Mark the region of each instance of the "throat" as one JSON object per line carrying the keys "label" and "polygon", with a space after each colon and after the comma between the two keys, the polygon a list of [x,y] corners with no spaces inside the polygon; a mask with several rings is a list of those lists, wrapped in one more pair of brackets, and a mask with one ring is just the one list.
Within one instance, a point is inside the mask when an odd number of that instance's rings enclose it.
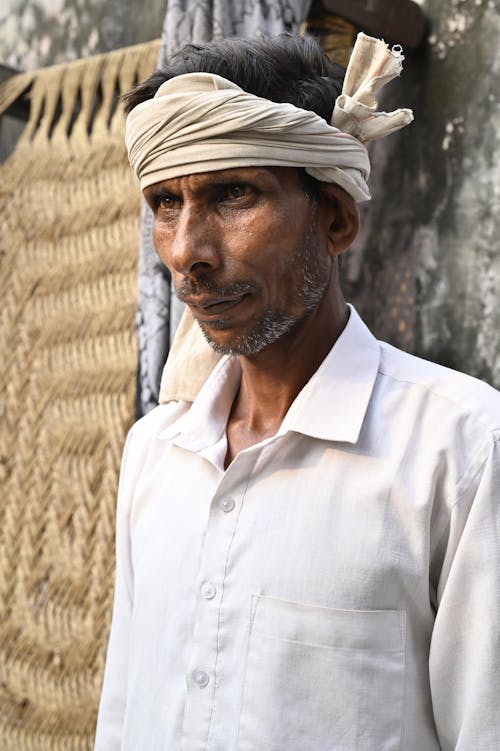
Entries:
{"label": "throat", "polygon": [[242,419],[229,419],[226,430],[227,442],[227,449],[224,466],[225,470],[241,450],[242,451],[275,435],[279,429],[283,420],[283,416],[276,420],[268,421],[264,424],[252,426]]}
{"label": "throat", "polygon": [[[277,390],[271,388],[271,394],[260,392],[256,393],[249,389],[244,373],[239,388],[236,394],[231,408],[226,427],[227,449],[225,464],[226,469],[238,453],[276,434],[280,427],[291,403],[289,399],[280,399],[283,395]],[[274,396],[272,400],[267,399],[269,395]]]}

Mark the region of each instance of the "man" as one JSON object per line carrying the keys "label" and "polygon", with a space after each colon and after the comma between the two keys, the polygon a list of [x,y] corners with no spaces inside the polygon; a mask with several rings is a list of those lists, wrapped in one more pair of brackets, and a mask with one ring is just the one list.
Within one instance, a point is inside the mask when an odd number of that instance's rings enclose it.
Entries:
{"label": "man", "polygon": [[[129,156],[154,215],[154,244],[188,310],[165,373],[162,404],[132,428],[124,452],[118,504],[115,606],[97,730],[96,749],[258,751],[491,751],[500,748],[498,705],[499,654],[499,453],[500,397],[493,389],[473,379],[413,357],[376,341],[340,293],[337,257],[349,247],[359,227],[355,202],[368,198],[366,141],[409,123],[409,112],[377,113],[374,92],[401,70],[401,54],[360,34],[340,93],[341,75],[312,42],[291,36],[191,47],[129,95],[127,133]],[[197,334],[201,332],[212,348],[208,355]]]}

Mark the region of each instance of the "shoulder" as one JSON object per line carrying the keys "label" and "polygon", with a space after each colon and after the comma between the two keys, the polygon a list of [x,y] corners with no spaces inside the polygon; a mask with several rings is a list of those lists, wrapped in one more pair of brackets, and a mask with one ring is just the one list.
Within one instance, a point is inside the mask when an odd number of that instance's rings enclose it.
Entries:
{"label": "shoulder", "polygon": [[395,444],[403,457],[402,464],[406,471],[428,476],[446,499],[446,504],[451,508],[459,499],[475,491],[487,467],[492,462],[497,466],[500,456],[500,393],[489,385],[475,378],[404,352],[380,341],[380,361],[374,389],[374,407],[369,420],[369,427],[382,443]]}
{"label": "shoulder", "polygon": [[131,428],[128,433],[123,452],[121,466],[118,499],[118,503],[127,514],[130,510],[134,490],[140,477],[147,473],[152,464],[158,463],[164,454],[165,442],[160,438],[170,429],[174,428],[188,410],[190,405],[188,402],[170,402],[158,406],[146,415],[138,420]]}
{"label": "shoulder", "polygon": [[491,438],[500,438],[500,392],[479,379],[404,352],[384,342],[380,342],[379,378],[388,382],[388,386],[394,389],[400,389],[420,404],[421,408],[441,414],[451,420],[469,421],[479,431],[489,434]]}
{"label": "shoulder", "polygon": [[161,443],[160,439],[168,432],[175,431],[178,424],[189,410],[191,403],[183,401],[172,401],[165,404],[160,404],[138,420],[131,428],[128,434],[124,455],[128,462],[144,462],[145,457],[156,446]]}
{"label": "shoulder", "polygon": [[190,402],[182,401],[169,401],[168,403],[160,404],[145,415],[135,422],[130,431],[135,440],[150,440],[158,437],[162,432],[171,428],[187,413],[190,407]]}

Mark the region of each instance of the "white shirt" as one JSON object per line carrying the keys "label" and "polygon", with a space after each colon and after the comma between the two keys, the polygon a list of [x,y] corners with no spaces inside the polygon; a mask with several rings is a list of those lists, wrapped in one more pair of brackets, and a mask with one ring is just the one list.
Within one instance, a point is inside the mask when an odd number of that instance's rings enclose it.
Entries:
{"label": "white shirt", "polygon": [[132,428],[125,447],[118,499],[116,592],[113,619],[96,738],[97,751],[412,751],[494,751],[500,749],[500,452],[500,395],[486,384],[378,343],[352,309],[348,325],[316,373],[295,400],[276,435],[239,453],[225,472],[226,422],[240,378],[238,360],[223,357],[193,403],[171,403],[159,406]]}

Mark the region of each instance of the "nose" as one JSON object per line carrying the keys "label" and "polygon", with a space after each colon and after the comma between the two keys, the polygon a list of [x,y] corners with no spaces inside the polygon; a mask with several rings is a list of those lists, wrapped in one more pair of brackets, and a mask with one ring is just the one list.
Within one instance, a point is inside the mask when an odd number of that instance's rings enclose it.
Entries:
{"label": "nose", "polygon": [[206,273],[214,270],[219,264],[218,245],[216,239],[216,229],[207,212],[202,210],[197,206],[186,202],[179,210],[175,219],[168,227],[155,227],[155,244],[160,257],[172,272],[186,276],[196,271]]}

